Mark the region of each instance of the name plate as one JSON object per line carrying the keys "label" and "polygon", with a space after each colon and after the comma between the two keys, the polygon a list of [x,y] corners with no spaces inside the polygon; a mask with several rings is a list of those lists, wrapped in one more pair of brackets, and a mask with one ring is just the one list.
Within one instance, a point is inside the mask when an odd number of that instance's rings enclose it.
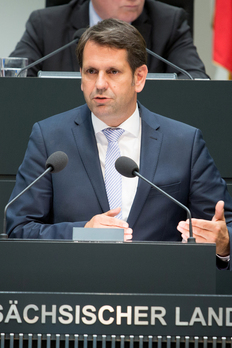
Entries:
{"label": "name plate", "polygon": [[124,231],[123,229],[111,228],[82,228],[74,227],[73,230],[73,239],[74,241],[78,241],[103,242],[123,242],[124,240]]}

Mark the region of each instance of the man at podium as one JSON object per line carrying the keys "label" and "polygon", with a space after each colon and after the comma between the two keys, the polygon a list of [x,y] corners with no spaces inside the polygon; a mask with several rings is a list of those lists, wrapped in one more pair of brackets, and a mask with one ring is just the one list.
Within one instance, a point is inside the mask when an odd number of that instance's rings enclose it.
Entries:
{"label": "man at podium", "polygon": [[188,224],[184,210],[141,180],[123,177],[115,171],[114,162],[120,155],[132,158],[140,166],[140,173],[190,209],[193,217],[193,234],[197,242],[216,243],[217,260],[221,267],[230,268],[230,244],[232,229],[232,200],[228,193],[226,186],[208,152],[200,131],[195,128],[151,112],[137,101],[137,95],[144,87],[147,73],[145,41],[138,31],[128,23],[113,19],[107,19],[90,28],[82,35],[77,48],[77,57],[81,68],[82,82],[81,87],[87,104],[36,123],[33,128],[23,162],[18,171],[12,199],[44,171],[45,160],[55,151],[64,151],[70,160],[64,170],[53,175],[47,174],[14,203],[9,207],[7,217],[7,232],[10,238],[72,239],[73,227],[83,227],[124,228],[124,239],[139,241],[180,241],[188,238]]}

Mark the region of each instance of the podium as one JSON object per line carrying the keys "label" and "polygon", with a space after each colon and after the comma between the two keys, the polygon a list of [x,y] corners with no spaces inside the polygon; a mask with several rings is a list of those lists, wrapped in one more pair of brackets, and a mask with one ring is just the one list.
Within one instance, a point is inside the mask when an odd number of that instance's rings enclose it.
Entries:
{"label": "podium", "polygon": [[155,242],[137,242],[127,243],[119,242],[115,243],[103,242],[86,242],[8,239],[0,242],[0,254],[1,276],[4,280],[0,285],[0,291],[20,291],[46,292],[111,293],[164,294],[216,294],[216,274],[215,245],[206,244],[186,244],[175,242]]}
{"label": "podium", "polygon": [[67,347],[111,347],[138,347],[188,346],[192,344],[197,347],[198,343],[231,344],[232,308],[232,295],[216,295],[215,245],[168,243],[159,242],[153,243],[142,242],[118,243],[29,240],[12,240],[0,241],[0,265],[1,272],[0,295],[0,327],[2,347],[6,344],[19,346],[24,344],[48,347],[52,344]]}

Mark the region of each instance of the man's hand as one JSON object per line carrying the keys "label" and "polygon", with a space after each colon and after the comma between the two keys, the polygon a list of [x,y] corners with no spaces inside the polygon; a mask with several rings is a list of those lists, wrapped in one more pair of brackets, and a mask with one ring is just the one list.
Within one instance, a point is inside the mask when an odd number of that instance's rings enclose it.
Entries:
{"label": "man's hand", "polygon": [[[215,214],[211,221],[193,218],[192,221],[193,235],[196,239],[196,242],[201,243],[216,243],[216,253],[221,256],[226,256],[230,254],[230,250],[229,235],[228,230],[226,224],[224,213],[224,201],[219,201],[215,207]],[[180,221],[177,228],[181,233],[183,239],[187,240],[189,236],[189,224],[188,220],[184,221]]]}
{"label": "man's hand", "polygon": [[122,220],[115,218],[116,215],[119,214],[121,208],[120,207],[107,211],[106,213],[95,215],[89,222],[88,221],[84,227],[91,228],[120,228],[124,229],[124,241],[130,241],[132,238],[132,234],[133,232],[131,228],[130,229],[128,223]]}

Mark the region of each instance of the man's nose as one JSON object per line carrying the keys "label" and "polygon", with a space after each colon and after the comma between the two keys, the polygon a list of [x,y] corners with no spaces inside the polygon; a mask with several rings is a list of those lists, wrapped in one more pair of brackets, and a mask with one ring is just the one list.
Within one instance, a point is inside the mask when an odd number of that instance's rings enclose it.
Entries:
{"label": "man's nose", "polygon": [[107,77],[105,73],[106,72],[99,72],[97,76],[96,83],[96,88],[99,89],[107,89],[108,86]]}

